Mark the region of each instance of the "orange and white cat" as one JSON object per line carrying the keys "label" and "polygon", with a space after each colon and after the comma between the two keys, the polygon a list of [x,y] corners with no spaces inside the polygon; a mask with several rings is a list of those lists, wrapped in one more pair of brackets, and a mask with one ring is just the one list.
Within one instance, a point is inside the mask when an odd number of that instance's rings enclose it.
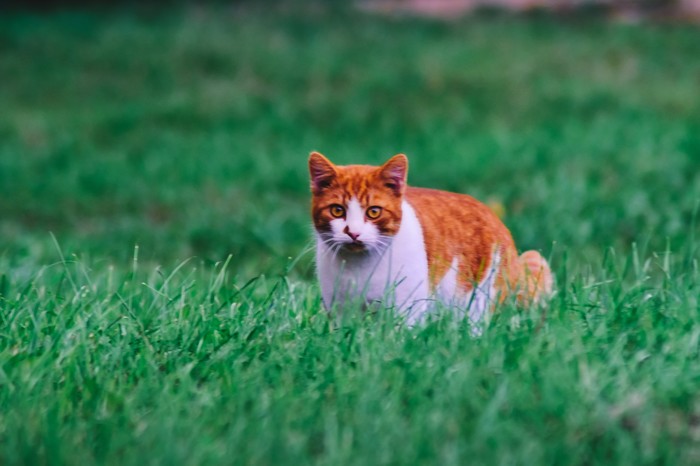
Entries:
{"label": "orange and white cat", "polygon": [[553,278],[547,261],[536,251],[528,251],[519,256],[509,231],[490,208],[467,195],[407,186],[408,160],[405,155],[397,154],[380,167],[361,165],[336,166],[320,153],[312,152],[309,161],[312,196],[312,214],[317,240],[317,270],[325,308],[331,308],[360,298],[365,304],[378,301],[397,309],[411,325],[436,308],[435,303],[464,311],[472,323],[479,324],[496,304],[513,292],[521,304],[538,302],[552,293]]}

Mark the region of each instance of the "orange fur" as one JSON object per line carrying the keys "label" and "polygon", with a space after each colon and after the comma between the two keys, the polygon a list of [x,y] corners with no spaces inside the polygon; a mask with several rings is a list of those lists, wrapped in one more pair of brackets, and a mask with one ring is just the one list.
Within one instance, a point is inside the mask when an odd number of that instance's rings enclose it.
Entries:
{"label": "orange fur", "polygon": [[[355,196],[363,206],[377,205],[383,209],[381,217],[373,221],[382,233],[389,236],[395,235],[401,224],[401,204],[404,199],[414,208],[422,228],[427,256],[430,285],[434,290],[456,259],[458,266],[458,283],[463,292],[469,292],[479,283],[490,266],[495,251],[501,258],[495,285],[501,301],[515,291],[518,301],[525,305],[538,302],[552,292],[553,278],[547,261],[536,251],[528,251],[519,256],[510,232],[490,208],[470,196],[431,189],[407,187],[405,183],[408,160],[402,153],[394,157],[381,167],[362,165],[336,166],[320,154],[314,152],[309,160],[312,182],[312,216],[316,229],[320,232],[328,230],[332,218],[328,208],[334,204],[345,205]],[[396,178],[398,172],[403,179]]]}

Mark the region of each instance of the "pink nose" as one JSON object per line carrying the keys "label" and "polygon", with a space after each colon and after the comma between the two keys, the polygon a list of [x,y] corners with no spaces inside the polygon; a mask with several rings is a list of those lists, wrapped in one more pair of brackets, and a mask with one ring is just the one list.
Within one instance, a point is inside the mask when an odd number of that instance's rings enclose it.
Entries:
{"label": "pink nose", "polygon": [[357,241],[357,238],[361,235],[352,232],[348,229],[350,228],[346,226],[344,230],[344,234],[345,233],[349,236],[350,236],[353,241]]}

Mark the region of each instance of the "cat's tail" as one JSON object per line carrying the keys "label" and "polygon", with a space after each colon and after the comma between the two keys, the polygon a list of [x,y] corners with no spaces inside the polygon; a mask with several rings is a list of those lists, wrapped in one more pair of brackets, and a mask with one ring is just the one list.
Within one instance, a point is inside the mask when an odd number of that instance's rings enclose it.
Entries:
{"label": "cat's tail", "polygon": [[525,305],[541,303],[552,295],[554,286],[554,281],[552,273],[547,260],[538,252],[530,249],[519,256],[519,260],[522,266],[522,270],[520,290],[518,294],[518,300]]}

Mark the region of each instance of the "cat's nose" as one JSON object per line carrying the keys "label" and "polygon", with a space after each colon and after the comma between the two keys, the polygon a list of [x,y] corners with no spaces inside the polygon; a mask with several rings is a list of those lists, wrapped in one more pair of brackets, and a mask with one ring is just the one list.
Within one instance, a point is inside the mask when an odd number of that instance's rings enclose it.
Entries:
{"label": "cat's nose", "polygon": [[344,230],[344,234],[345,233],[349,236],[350,236],[353,241],[357,241],[357,238],[361,235],[358,233],[352,233],[347,225]]}

